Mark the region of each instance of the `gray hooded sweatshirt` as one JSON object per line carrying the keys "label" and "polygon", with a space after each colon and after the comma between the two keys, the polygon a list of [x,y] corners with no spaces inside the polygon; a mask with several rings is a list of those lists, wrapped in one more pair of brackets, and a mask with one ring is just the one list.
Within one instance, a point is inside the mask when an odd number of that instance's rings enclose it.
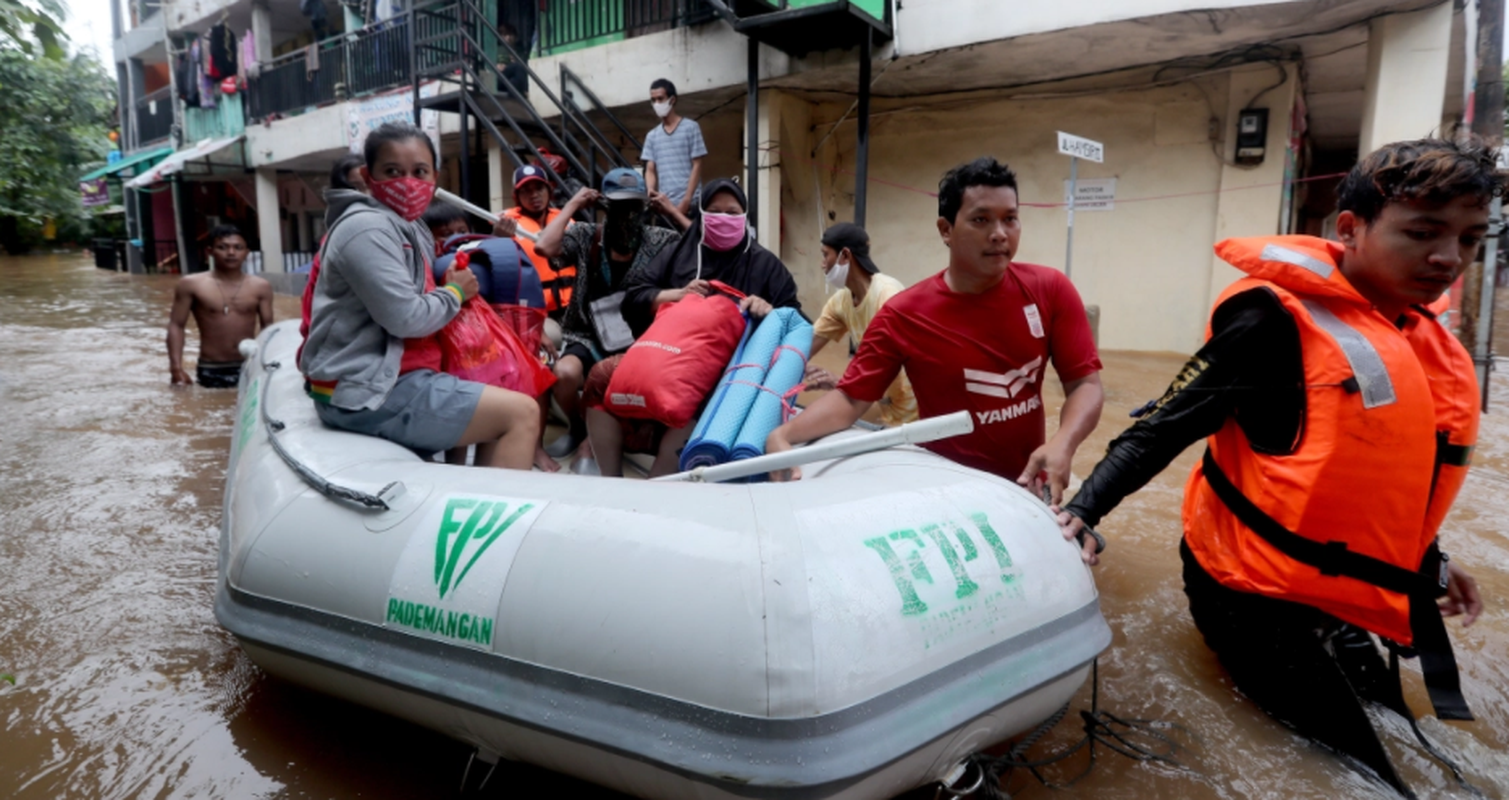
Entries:
{"label": "gray hooded sweatshirt", "polygon": [[330,405],[348,410],[377,409],[396,383],[404,348],[403,339],[430,336],[444,327],[461,307],[453,292],[441,288],[424,293],[425,275],[434,252],[433,237],[422,221],[408,222],[378,201],[354,190],[326,190],[328,234],[320,258],[320,270],[312,299],[310,328],[299,366],[308,380],[337,382]]}

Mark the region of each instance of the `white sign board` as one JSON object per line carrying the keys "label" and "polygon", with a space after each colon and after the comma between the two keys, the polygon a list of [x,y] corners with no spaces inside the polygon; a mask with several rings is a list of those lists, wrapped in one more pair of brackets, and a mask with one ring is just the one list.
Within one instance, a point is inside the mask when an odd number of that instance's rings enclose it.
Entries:
{"label": "white sign board", "polygon": [[1058,139],[1058,152],[1065,155],[1081,158],[1098,163],[1104,163],[1104,148],[1102,143],[1058,131],[1057,135]]}
{"label": "white sign board", "polygon": [[[1076,211],[1114,211],[1117,178],[1082,179],[1075,182],[1073,203]],[[1066,180],[1064,184],[1064,202],[1067,206],[1069,200],[1071,182]]]}
{"label": "white sign board", "polygon": [[[413,89],[402,89],[372,96],[349,104],[347,137],[353,154],[362,154],[367,135],[386,122],[413,123]],[[421,113],[421,127],[440,153],[440,127],[438,111],[426,110]],[[439,89],[438,82],[431,81],[420,84],[420,97],[430,97],[436,95]]]}

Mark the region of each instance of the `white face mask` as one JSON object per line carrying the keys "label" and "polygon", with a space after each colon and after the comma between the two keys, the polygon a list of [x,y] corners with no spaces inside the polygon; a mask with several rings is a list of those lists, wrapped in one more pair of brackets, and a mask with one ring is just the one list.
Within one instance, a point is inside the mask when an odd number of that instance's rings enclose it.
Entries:
{"label": "white face mask", "polygon": [[652,102],[652,107],[657,116],[663,119],[671,112],[672,104],[669,100],[662,102]]}
{"label": "white face mask", "polygon": [[838,260],[834,266],[825,273],[825,281],[830,288],[836,291],[845,288],[850,266],[850,262],[846,260]]}

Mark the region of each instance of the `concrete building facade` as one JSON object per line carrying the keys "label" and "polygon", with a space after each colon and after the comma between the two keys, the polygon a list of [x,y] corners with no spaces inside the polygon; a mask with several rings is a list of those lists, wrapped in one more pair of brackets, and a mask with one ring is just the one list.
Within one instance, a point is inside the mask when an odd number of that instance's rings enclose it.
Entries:
{"label": "concrete building facade", "polygon": [[[542,88],[561,98],[569,72],[639,140],[656,123],[648,103],[649,82],[665,76],[678,84],[680,112],[699,121],[709,148],[703,176],[737,175],[756,188],[759,239],[784,260],[799,282],[804,308],[818,309],[826,293],[817,262],[821,229],[853,218],[861,194],[877,263],[909,285],[944,268],[947,256],[936,232],[936,184],[947,168],[980,155],[992,155],[1014,167],[1020,180],[1024,232],[1019,259],[1063,269],[1066,255],[1068,158],[1056,152],[1057,130],[1105,143],[1104,163],[1079,163],[1078,178],[1114,201],[1076,212],[1071,277],[1087,303],[1100,306],[1099,341],[1104,348],[1190,352],[1201,340],[1210,303],[1237,274],[1212,256],[1212,243],[1229,236],[1327,232],[1337,175],[1382,142],[1440,134],[1462,119],[1476,19],[1475,4],[1417,0],[1093,0],[1056,4],[1005,4],[992,0],[747,0],[636,0],[547,2],[527,20],[508,0],[486,12],[516,22],[539,82],[529,96],[535,116],[554,127],[563,114]],[[248,95],[240,149],[223,180],[250,185],[259,210],[296,178],[315,201],[258,218],[266,269],[280,266],[272,251],[303,252],[318,238],[317,200],[327,166],[352,145],[354,109],[401,84],[263,115],[268,102]],[[267,30],[268,64],[302,60],[284,6],[247,1],[185,4],[166,4],[161,28],[172,50],[173,33],[244,13],[252,30]],[[471,129],[472,198],[497,210],[511,203],[505,177],[515,163],[508,149]],[[460,187],[458,116],[442,112],[436,124],[445,152],[443,182]],[[855,35],[871,37],[866,155],[859,148],[861,46]],[[606,139],[637,163],[637,145],[594,111]],[[117,44],[117,56],[148,52],[133,29]],[[1266,112],[1266,129],[1246,134],[1239,159],[1239,124]],[[598,5],[608,10],[588,26],[577,17]],[[750,77],[758,83],[758,108],[749,116]],[[351,19],[347,37],[376,35]],[[673,6],[667,18],[643,16]]]}

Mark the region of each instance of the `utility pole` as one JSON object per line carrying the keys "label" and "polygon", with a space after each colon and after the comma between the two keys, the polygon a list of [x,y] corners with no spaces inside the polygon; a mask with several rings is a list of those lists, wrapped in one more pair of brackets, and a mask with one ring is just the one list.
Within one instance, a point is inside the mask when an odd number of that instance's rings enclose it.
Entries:
{"label": "utility pole", "polygon": [[[1488,378],[1492,361],[1491,348],[1494,290],[1497,267],[1498,235],[1502,228],[1502,202],[1496,198],[1491,205],[1490,235],[1483,250],[1484,261],[1472,263],[1464,277],[1459,338],[1474,358],[1485,410],[1488,394]],[[1472,131],[1488,145],[1496,148],[1503,145],[1505,92],[1503,82],[1503,47],[1505,0],[1479,0],[1477,55],[1477,73],[1475,83]]]}

